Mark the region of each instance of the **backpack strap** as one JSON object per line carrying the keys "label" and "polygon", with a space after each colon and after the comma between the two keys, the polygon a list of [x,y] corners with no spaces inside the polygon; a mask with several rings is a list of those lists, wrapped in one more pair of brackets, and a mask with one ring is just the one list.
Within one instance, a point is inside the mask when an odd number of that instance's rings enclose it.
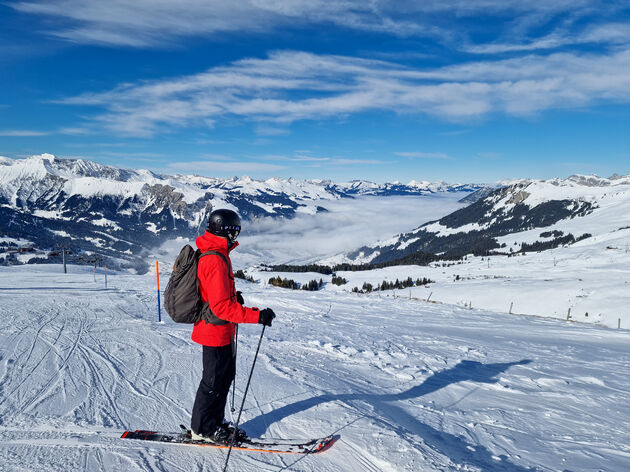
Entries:
{"label": "backpack strap", "polygon": [[[202,314],[202,319],[208,323],[214,325],[223,325],[231,323],[218,317],[214,314],[210,308],[208,303],[206,301],[203,305]],[[228,277],[233,280],[232,272],[232,268],[230,263],[225,255],[217,251],[210,251],[199,254],[199,259],[204,256],[211,255],[216,255],[220,257],[225,263],[229,270],[228,273]]]}
{"label": "backpack strap", "polygon": [[226,256],[220,252],[216,251],[209,251],[200,254],[199,257],[200,258],[204,256],[211,255],[216,255],[220,257],[223,260],[230,270],[229,269],[228,277],[233,280],[232,273],[232,268]]}

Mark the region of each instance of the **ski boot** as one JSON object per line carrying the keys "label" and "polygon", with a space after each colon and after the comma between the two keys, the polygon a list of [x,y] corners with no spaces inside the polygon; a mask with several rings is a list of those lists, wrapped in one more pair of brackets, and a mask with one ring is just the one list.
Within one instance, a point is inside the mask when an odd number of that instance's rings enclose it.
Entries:
{"label": "ski boot", "polygon": [[[236,428],[235,443],[240,443],[249,439],[246,432],[240,428]],[[221,427],[228,431],[229,437],[230,441],[232,436],[235,432],[235,426],[231,423],[224,422]]]}
{"label": "ski boot", "polygon": [[208,442],[218,444],[229,444],[231,438],[230,433],[223,425],[219,425],[213,432],[209,434],[199,434],[192,431],[190,436],[192,440]]}

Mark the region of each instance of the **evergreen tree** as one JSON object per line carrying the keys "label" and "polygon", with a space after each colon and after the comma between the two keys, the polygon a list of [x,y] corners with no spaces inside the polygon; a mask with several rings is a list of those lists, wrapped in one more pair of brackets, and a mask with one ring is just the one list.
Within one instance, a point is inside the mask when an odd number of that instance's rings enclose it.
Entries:
{"label": "evergreen tree", "polygon": [[332,283],[339,286],[344,285],[348,282],[347,281],[345,278],[339,276],[333,275],[332,279]]}

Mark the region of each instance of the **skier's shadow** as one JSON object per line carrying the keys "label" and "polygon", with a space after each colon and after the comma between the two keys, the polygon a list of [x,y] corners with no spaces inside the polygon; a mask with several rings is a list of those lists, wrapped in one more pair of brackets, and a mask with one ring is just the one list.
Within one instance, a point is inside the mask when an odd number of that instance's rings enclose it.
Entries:
{"label": "skier's shadow", "polygon": [[529,364],[531,360],[526,359],[517,362],[485,364],[479,362],[464,360],[452,368],[433,374],[422,383],[407,390],[396,394],[325,394],[295,402],[258,416],[244,424],[243,428],[255,436],[262,435],[269,425],[290,416],[325,403],[338,401],[347,403],[362,402],[370,404],[376,412],[375,420],[379,422],[378,416],[385,418],[386,426],[393,429],[401,436],[406,436],[410,433],[420,436],[426,444],[436,451],[448,457],[456,464],[464,464],[480,468],[484,471],[519,472],[532,472],[539,469],[527,468],[509,462],[507,456],[497,456],[483,446],[469,443],[466,438],[437,430],[421,422],[394,402],[413,399],[432,393],[453,384],[464,381],[492,384],[499,382],[497,376],[513,366]]}

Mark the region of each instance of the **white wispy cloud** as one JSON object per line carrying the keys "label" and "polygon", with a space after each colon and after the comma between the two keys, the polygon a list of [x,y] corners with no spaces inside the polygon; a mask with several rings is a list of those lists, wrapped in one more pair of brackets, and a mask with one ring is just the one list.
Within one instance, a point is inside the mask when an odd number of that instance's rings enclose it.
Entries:
{"label": "white wispy cloud", "polygon": [[106,152],[101,152],[98,154],[103,156],[122,157],[127,157],[132,158],[138,160],[141,158],[146,158],[149,160],[154,161],[155,159],[159,159],[168,158],[169,156],[168,154],[149,152],[114,152],[108,151]]}
{"label": "white wispy cloud", "polygon": [[51,134],[50,132],[33,130],[0,130],[0,136],[9,137],[31,137],[46,136]]}
{"label": "white wispy cloud", "polygon": [[74,136],[94,134],[95,130],[92,130],[85,127],[63,127],[56,130],[56,133],[66,135],[70,135]]}
{"label": "white wispy cloud", "polygon": [[[514,34],[540,24],[557,15],[570,14],[576,21],[584,14],[611,14],[623,7],[622,2],[606,2],[602,0],[532,0],[525,2],[518,0],[425,0],[421,2],[397,2],[389,0],[243,0],[237,2],[226,2],[222,0],[181,0],[175,1],[136,0],[132,2],[124,0],[32,0],[10,2],[9,5],[20,12],[55,19],[48,33],[73,42],[116,46],[139,47],[169,46],[173,40],[194,36],[209,36],[232,32],[264,32],[288,26],[320,24],[331,24],[350,29],[384,33],[401,36],[430,36],[447,39],[457,35],[458,28],[451,27],[461,19],[476,16],[496,17],[498,22],[514,17],[519,21],[507,22]],[[435,21],[435,16],[440,14],[442,21]]]}
{"label": "white wispy cloud", "polygon": [[387,164],[390,162],[385,160],[371,159],[363,159],[341,158],[331,158],[329,162],[334,165],[346,166],[365,165],[380,165]]}
{"label": "white wispy cloud", "polygon": [[234,157],[221,154],[209,153],[205,153],[200,156],[200,157],[209,161],[233,161],[237,160]]}
{"label": "white wispy cloud", "polygon": [[380,165],[390,163],[387,160],[371,159],[351,158],[338,156],[327,157],[315,156],[308,154],[303,154],[296,152],[295,156],[271,155],[262,156],[259,158],[265,160],[291,162],[295,164],[304,163],[314,163],[336,165],[343,166],[366,165]]}
{"label": "white wispy cloud", "polygon": [[64,135],[86,135],[94,132],[86,128],[76,127],[62,127],[57,129],[47,130],[14,129],[0,130],[0,136],[13,137],[30,137],[47,136],[59,134]]}
{"label": "white wispy cloud", "polygon": [[14,2],[9,4],[19,12],[57,18],[57,25],[49,33],[73,42],[133,47],[164,46],[172,39],[190,36],[213,35],[229,32],[262,32],[289,25],[321,23],[330,23],[349,28],[370,31],[379,31],[402,35],[428,33],[436,28],[406,18],[395,9],[388,6],[388,2],[349,0],[338,1],[332,0],[244,0],[237,2],[227,2],[220,0],[188,0],[170,1],[136,0],[132,2],[117,0],[105,2],[94,0],[35,0]]}
{"label": "white wispy cloud", "polygon": [[215,173],[219,172],[224,173],[233,173],[238,174],[252,172],[266,172],[284,170],[286,166],[274,164],[246,161],[225,161],[221,160],[213,161],[201,160],[203,161],[176,162],[168,164],[169,168],[185,172],[200,173]]}
{"label": "white wispy cloud", "polygon": [[557,31],[543,36],[528,40],[526,39],[519,42],[499,42],[484,44],[475,44],[466,46],[461,49],[471,53],[480,54],[492,54],[533,51],[547,49],[554,49],[572,45],[598,44],[603,43],[609,45],[630,44],[630,23],[624,23],[612,22],[606,24],[591,26],[577,32],[569,32],[565,30]]}
{"label": "white wispy cloud", "polygon": [[434,115],[448,120],[459,121],[482,117],[491,113],[526,115],[553,108],[581,107],[600,102],[627,103],[630,99],[630,47],[620,47],[605,53],[561,52],[547,55],[533,54],[508,59],[475,61],[437,68],[413,68],[392,62],[331,55],[320,55],[297,51],[274,51],[264,58],[247,58],[197,74],[168,79],[122,84],[110,91],[84,94],[58,101],[63,104],[92,105],[105,111],[93,117],[101,125],[120,135],[146,136],[179,127],[207,125],[225,116],[270,123],[271,127],[295,121],[325,119],[372,111],[385,111]]}
{"label": "white wispy cloud", "polygon": [[255,132],[258,136],[282,136],[290,134],[290,130],[286,128],[282,128],[270,126],[261,125],[256,127]]}
{"label": "white wispy cloud", "polygon": [[296,154],[296,155],[291,157],[282,155],[268,155],[260,156],[260,159],[274,161],[297,162],[327,162],[332,159],[328,157],[317,157],[308,155]]}

